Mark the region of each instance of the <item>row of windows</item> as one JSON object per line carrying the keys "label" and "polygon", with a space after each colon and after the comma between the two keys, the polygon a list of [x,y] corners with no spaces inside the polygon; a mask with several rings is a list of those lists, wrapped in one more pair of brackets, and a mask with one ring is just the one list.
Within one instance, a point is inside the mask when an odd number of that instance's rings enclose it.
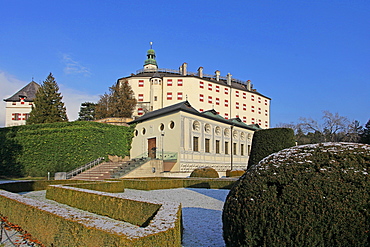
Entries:
{"label": "row of windows", "polygon": [[[244,154],[249,155],[250,151],[250,146],[249,144],[247,150],[245,150],[245,146],[242,142],[240,145],[238,150],[237,143],[233,143],[232,148],[232,152],[229,147],[229,142],[225,141],[224,144],[224,154],[229,154],[230,150],[234,155],[239,155],[243,156],[246,155]],[[198,152],[200,151],[199,146],[199,137],[194,136],[193,139],[193,150],[194,152]],[[205,153],[211,153],[210,142],[212,141],[206,137],[204,140],[204,149]],[[215,153],[220,155],[221,151],[221,141],[219,140],[215,140]]]}
{"label": "row of windows", "polygon": [[[233,133],[233,137],[236,139],[240,133],[240,139],[243,140],[247,139],[245,138],[251,139],[252,135],[250,133],[248,134],[244,133],[246,132],[241,132],[239,133],[237,130],[234,130]],[[192,127],[193,131],[200,131],[201,129],[201,125],[199,121],[194,121]],[[212,132],[212,128],[210,124],[209,125],[208,123],[204,125],[204,131],[209,134]],[[221,135],[222,131],[222,128],[219,126],[215,126],[214,129],[214,131],[217,136]],[[223,132],[224,136],[229,137],[230,135],[230,128],[224,128]]]}
{"label": "row of windows", "polygon": [[[20,103],[21,105],[25,105],[23,104],[27,103],[23,100],[21,100]],[[12,102],[12,105],[16,105],[18,103],[16,102]],[[28,105],[33,105],[33,103],[32,102],[28,102]]]}
{"label": "row of windows", "polygon": [[23,120],[27,120],[28,119],[30,114],[28,113],[12,113],[12,120],[17,121]]}
{"label": "row of windows", "polygon": [[[169,130],[170,129],[172,129],[176,126],[175,125],[174,121],[170,121],[168,125]],[[165,124],[163,123],[161,123],[158,128],[161,132],[162,131],[165,129]],[[144,126],[141,130],[141,134],[144,135],[148,132],[147,131],[145,127]],[[138,136],[139,132],[138,130],[135,130],[135,136]]]}
{"label": "row of windows", "polygon": [[[247,93],[245,92],[240,92],[239,90],[235,90],[235,97],[240,97],[240,95],[243,99],[247,99]],[[173,80],[171,79],[167,79],[167,86],[171,86],[174,85]],[[183,80],[181,79],[177,79],[177,86],[183,86]],[[144,80],[139,80],[138,82],[138,86],[140,87],[144,87]],[[213,84],[209,83],[208,84],[208,90],[211,91],[213,90]],[[200,88],[202,88],[202,90],[205,86],[203,81],[200,81],[199,84]],[[224,92],[227,96],[229,93],[229,88],[227,87],[224,88]],[[215,85],[215,90],[216,92],[220,92],[220,87],[219,85]],[[262,103],[262,99],[261,97],[257,97],[257,101],[258,103]],[[255,101],[255,95],[252,94],[250,99],[252,100],[250,101]],[[266,98],[264,101],[265,106],[266,105],[268,105],[268,101]]]}
{"label": "row of windows", "polygon": [[[173,86],[173,80],[171,79],[167,79],[167,86]],[[177,79],[177,86],[183,86],[183,80],[181,79]],[[138,83],[138,87],[144,87],[144,80],[139,80]]]}

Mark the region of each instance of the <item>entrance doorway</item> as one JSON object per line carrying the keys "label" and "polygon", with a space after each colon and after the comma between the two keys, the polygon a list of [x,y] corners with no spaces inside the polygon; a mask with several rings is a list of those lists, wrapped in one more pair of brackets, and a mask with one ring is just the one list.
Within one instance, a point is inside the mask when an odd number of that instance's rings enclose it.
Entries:
{"label": "entrance doorway", "polygon": [[156,148],[157,150],[156,143],[156,138],[152,138],[148,139],[148,157],[152,159],[155,159],[156,157]]}

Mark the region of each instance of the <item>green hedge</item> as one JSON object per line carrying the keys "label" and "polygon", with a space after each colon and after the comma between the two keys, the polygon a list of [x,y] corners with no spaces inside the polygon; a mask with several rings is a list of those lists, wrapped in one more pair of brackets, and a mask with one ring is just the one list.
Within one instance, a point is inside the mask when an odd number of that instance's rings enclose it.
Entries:
{"label": "green hedge", "polygon": [[[48,186],[47,191],[46,198],[52,200],[83,210],[100,215],[104,215],[117,220],[128,222],[135,225],[146,226],[162,205],[135,200],[133,200],[112,196],[112,194],[104,194],[92,191],[89,192],[83,191],[66,186]],[[120,184],[120,182],[104,182],[109,186],[116,186]]]}
{"label": "green hedge", "polygon": [[129,154],[134,129],[129,127],[117,126],[99,123],[78,121],[79,122],[69,122],[46,124],[40,124],[0,128],[0,176],[13,177],[23,176],[42,177],[46,177],[49,171],[52,175],[56,172],[66,172],[85,164],[100,157],[108,158],[108,155],[115,155],[124,157]]}
{"label": "green hedge", "polygon": [[370,145],[347,143],[326,143],[299,146],[286,149],[269,156],[257,165],[249,168],[230,191],[225,202],[223,212],[223,235],[227,246],[354,246],[369,246],[370,234],[370,169]]}
{"label": "green hedge", "polygon": [[171,217],[171,223],[167,224],[165,216],[158,222],[158,226],[149,224],[148,228],[138,228],[133,226],[127,229],[128,226],[118,222],[115,224],[102,218],[71,211],[57,206],[44,203],[12,193],[0,190],[0,216],[6,216],[9,222],[20,226],[38,240],[45,246],[89,246],[93,247],[98,246],[159,246],[181,246],[181,205],[176,208],[167,208],[173,211]]}
{"label": "green hedge", "polygon": [[289,128],[272,128],[270,129],[265,129],[259,130],[254,133],[252,143],[251,152],[248,164],[248,166],[255,165],[261,160],[267,156],[273,153],[281,150],[295,145],[295,140],[294,131]]}
{"label": "green hedge", "polygon": [[141,179],[124,179],[118,180],[123,183],[123,187],[128,189],[147,190],[171,189],[174,188],[199,188],[220,189],[229,189],[232,187],[236,180],[232,179],[221,179],[199,178],[188,178],[184,179],[180,178],[145,178]]}
{"label": "green hedge", "polygon": [[195,177],[212,178],[219,178],[219,174],[218,173],[214,168],[210,167],[199,167],[192,171],[192,174],[191,172],[190,177],[194,178]]}

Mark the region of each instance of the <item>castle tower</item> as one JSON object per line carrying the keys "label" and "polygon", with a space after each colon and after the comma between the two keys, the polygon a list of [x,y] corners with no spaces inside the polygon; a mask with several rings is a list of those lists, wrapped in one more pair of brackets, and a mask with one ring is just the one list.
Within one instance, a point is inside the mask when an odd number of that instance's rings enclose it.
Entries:
{"label": "castle tower", "polygon": [[150,48],[147,52],[147,58],[144,63],[144,72],[157,71],[158,68],[157,63],[155,58],[156,58],[155,52],[152,48],[152,42],[150,42]]}

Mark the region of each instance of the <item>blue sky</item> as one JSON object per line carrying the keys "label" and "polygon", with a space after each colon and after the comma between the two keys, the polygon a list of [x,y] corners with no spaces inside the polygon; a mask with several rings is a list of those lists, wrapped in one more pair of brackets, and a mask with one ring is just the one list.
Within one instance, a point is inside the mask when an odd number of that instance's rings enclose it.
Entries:
{"label": "blue sky", "polygon": [[[259,92],[271,98],[271,126],[281,123],[297,122],[300,116],[320,120],[325,110],[359,121],[363,126],[370,118],[370,14],[370,0],[319,0],[307,1],[265,0],[221,1],[213,0],[163,1],[76,0],[52,1],[0,0],[0,99],[6,99],[33,79],[40,84],[52,71],[60,87],[70,120],[76,120],[81,102],[95,101],[119,78],[129,75],[142,67],[151,41],[156,52],[159,68],[177,69],[183,62],[187,62],[189,71],[195,71],[202,65],[206,74],[212,74],[219,69],[224,77],[229,72],[237,79],[250,80]],[[5,101],[0,106],[0,126],[4,126]]]}

